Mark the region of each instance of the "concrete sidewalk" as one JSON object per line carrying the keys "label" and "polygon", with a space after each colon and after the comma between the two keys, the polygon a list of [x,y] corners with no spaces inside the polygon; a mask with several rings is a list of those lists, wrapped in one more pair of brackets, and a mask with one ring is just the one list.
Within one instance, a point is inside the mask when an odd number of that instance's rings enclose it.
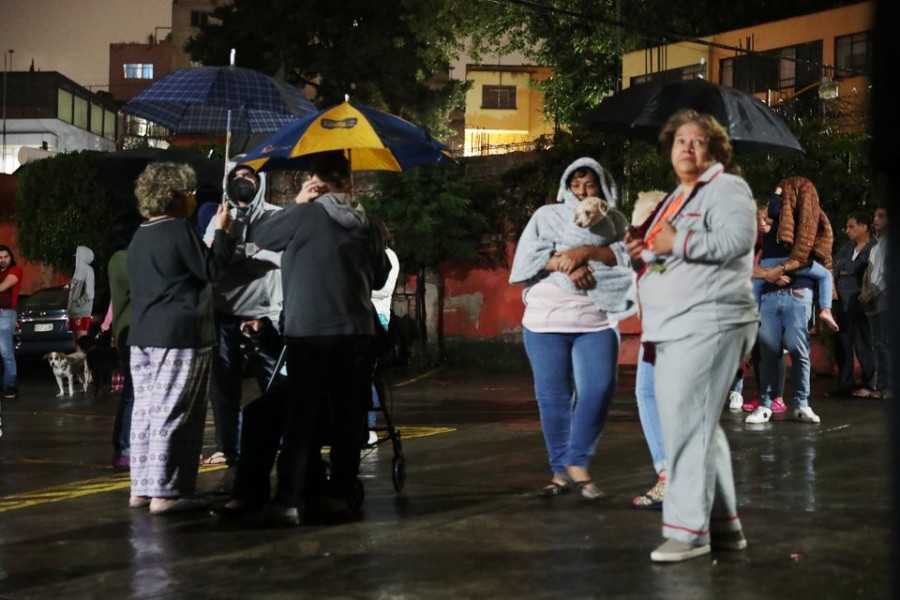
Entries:
{"label": "concrete sidewalk", "polygon": [[[593,503],[571,495],[545,500],[533,495],[550,478],[529,373],[445,369],[393,381],[393,415],[402,434],[406,472],[405,490],[398,494],[393,487],[391,444],[384,444],[364,456],[362,478],[366,491],[363,520],[349,524],[292,528],[220,525],[204,512],[165,517],[127,508],[128,477],[110,470],[111,433],[117,396],[108,394],[59,399],[49,369],[36,368],[21,382],[19,399],[3,401],[0,446],[0,598],[617,598],[891,598],[892,587],[889,408],[883,401],[822,398],[832,381],[814,380],[812,403],[823,423],[808,425],[778,419],[766,425],[744,426],[742,413],[725,413],[721,419],[731,443],[741,517],[750,546],[741,553],[717,553],[675,565],[653,564],[648,553],[660,543],[661,514],[630,509],[630,498],[655,481],[633,398],[633,375],[623,372],[606,431],[599,445],[591,474],[610,497]],[[213,502],[225,500],[219,489],[224,469],[201,470],[200,491]],[[250,398],[252,382],[246,381],[245,397]],[[213,440],[210,420],[206,440]]]}

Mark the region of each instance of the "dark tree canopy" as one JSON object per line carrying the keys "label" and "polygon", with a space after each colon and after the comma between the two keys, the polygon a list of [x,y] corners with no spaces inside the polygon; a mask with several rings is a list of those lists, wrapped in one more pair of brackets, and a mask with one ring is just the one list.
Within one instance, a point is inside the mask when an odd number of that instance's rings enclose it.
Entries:
{"label": "dark tree canopy", "polygon": [[186,45],[193,58],[209,65],[227,64],[231,47],[237,50],[237,64],[275,75],[301,88],[315,90],[314,103],[321,108],[340,103],[348,93],[353,101],[389,111],[423,126],[445,125],[449,111],[461,98],[461,85],[436,90],[431,81],[435,73],[447,71],[448,57],[445,51],[451,32],[436,28],[421,28],[414,26],[431,13],[432,3],[423,1],[375,2],[367,0],[235,0],[231,3],[216,9],[208,25]]}

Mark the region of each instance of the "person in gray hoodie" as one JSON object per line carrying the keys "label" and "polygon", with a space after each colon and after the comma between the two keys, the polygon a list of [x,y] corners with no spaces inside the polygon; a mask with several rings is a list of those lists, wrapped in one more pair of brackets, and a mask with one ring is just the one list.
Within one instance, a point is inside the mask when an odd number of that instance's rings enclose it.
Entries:
{"label": "person in gray hoodie", "polygon": [[78,343],[79,338],[87,334],[90,327],[95,290],[95,281],[94,272],[91,264],[94,258],[93,250],[85,246],[77,246],[75,254],[75,269],[71,280],[67,305],[70,328],[74,335],[76,350],[80,350]]}
{"label": "person in gray hoodie", "polygon": [[[627,219],[615,209],[618,201],[617,188],[611,175],[595,160],[584,156],[570,164],[562,173],[556,204],[542,206],[534,213],[519,238],[509,278],[511,284],[524,284],[523,299],[526,306],[522,321],[523,339],[533,374],[535,391],[551,474],[551,481],[537,492],[541,497],[553,497],[575,490],[583,499],[596,500],[605,495],[592,480],[589,471],[596,445],[602,433],[615,390],[619,340],[618,321],[634,313],[636,308],[628,299],[633,290],[634,276],[623,240],[628,224]],[[601,197],[613,208],[594,229],[583,229],[574,223],[576,207],[587,197]]]}
{"label": "person in gray hoodie", "polygon": [[255,242],[263,248],[282,253],[283,312],[287,370],[290,385],[278,471],[278,484],[275,496],[276,508],[295,515],[303,503],[308,471],[318,458],[325,431],[330,446],[331,472],[327,492],[329,504],[345,517],[358,512],[360,451],[367,433],[366,414],[370,399],[370,382],[374,362],[375,320],[371,292],[384,286],[391,268],[383,241],[359,204],[349,195],[349,165],[342,153],[324,154],[313,167],[313,176],[304,184],[296,202],[260,225]]}
{"label": "person in gray hoodie", "polygon": [[646,361],[649,353],[655,361],[654,386],[668,464],[668,474],[663,505],[663,536],[668,540],[650,554],[655,562],[677,562],[710,553],[711,547],[720,550],[741,550],[747,545],[738,516],[729,445],[719,420],[740,360],[749,355],[756,335],[758,316],[751,289],[754,244],[757,236],[756,208],[749,186],[742,178],[725,172],[731,161],[732,149],[726,130],[711,116],[687,110],[674,113],[660,133],[660,143],[669,153],[679,186],[666,198],[643,235],[627,242],[632,259],[644,265],[638,286]]}
{"label": "person in gray hoodie", "polygon": [[[281,345],[278,325],[282,301],[280,270],[280,253],[263,250],[254,241],[256,227],[282,208],[266,202],[265,176],[244,165],[239,165],[239,156],[234,158],[225,181],[225,189],[232,219],[228,234],[234,245],[234,253],[226,267],[219,274],[213,285],[217,344],[212,363],[211,400],[215,424],[217,450],[203,462],[210,464],[227,464],[233,467],[239,458],[241,417],[241,391],[245,362],[244,347],[247,340],[241,326],[248,321],[257,321],[261,328],[254,337],[258,340],[252,366],[260,391],[264,391],[273,373]],[[214,222],[210,222],[204,236],[207,246],[211,245],[215,234]]]}

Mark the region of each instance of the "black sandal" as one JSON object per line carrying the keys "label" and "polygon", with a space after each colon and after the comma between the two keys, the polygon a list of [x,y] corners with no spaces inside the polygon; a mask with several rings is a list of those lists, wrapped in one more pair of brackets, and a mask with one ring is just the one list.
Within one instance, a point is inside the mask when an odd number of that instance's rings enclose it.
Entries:
{"label": "black sandal", "polygon": [[570,481],[562,484],[552,480],[550,484],[542,488],[537,492],[537,496],[546,498],[553,497],[568,493],[572,488]]}

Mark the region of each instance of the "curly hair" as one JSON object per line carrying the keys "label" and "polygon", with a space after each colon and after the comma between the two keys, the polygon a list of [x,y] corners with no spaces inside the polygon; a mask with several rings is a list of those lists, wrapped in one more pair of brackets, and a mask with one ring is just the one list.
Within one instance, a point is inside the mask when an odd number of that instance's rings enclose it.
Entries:
{"label": "curly hair", "polygon": [[188,191],[193,189],[196,184],[196,176],[192,167],[186,164],[167,162],[157,162],[148,164],[135,183],[135,195],[138,201],[138,209],[143,217],[150,218],[176,212]]}
{"label": "curly hair", "polygon": [[699,113],[692,109],[683,109],[676,112],[671,116],[663,127],[659,135],[658,140],[665,153],[670,154],[674,143],[675,134],[680,127],[689,123],[695,124],[703,130],[708,139],[708,152],[714,159],[723,164],[726,168],[730,167],[733,156],[733,149],[727,131],[712,115]]}

